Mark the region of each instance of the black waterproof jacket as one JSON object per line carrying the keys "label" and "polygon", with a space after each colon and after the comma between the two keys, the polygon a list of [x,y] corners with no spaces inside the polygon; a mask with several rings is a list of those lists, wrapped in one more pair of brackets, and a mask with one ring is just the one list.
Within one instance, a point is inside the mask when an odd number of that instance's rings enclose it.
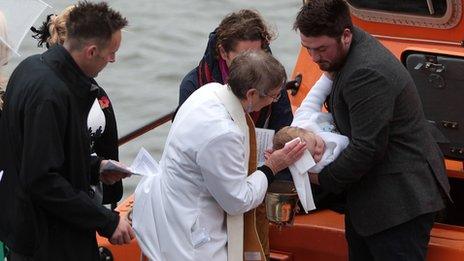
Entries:
{"label": "black waterproof jacket", "polygon": [[98,260],[98,252],[95,231],[109,238],[116,228],[119,220],[119,215],[92,201],[90,181],[98,168],[91,166],[89,136],[87,128],[87,116],[96,96],[97,87],[95,81],[85,76],[67,51],[61,46],[57,45],[41,55],[35,55],[20,63],[11,76],[5,97],[4,111],[0,120],[0,172],[4,171],[0,184],[0,240],[15,252],[32,257],[36,260]]}
{"label": "black waterproof jacket", "polygon": [[[108,104],[102,110],[105,116],[106,127],[104,132],[98,137],[93,137],[94,144],[91,153],[96,153],[97,157],[92,157],[91,164],[98,168],[102,159],[109,159],[119,161],[118,138],[117,126],[113,107],[109,98],[103,88],[99,87],[96,93],[98,101],[102,100]],[[115,205],[122,198],[123,192],[123,188],[122,181],[119,181],[112,185],[102,184],[103,192],[103,204],[111,204]],[[99,177],[94,175],[91,184],[93,185],[100,184]]]}

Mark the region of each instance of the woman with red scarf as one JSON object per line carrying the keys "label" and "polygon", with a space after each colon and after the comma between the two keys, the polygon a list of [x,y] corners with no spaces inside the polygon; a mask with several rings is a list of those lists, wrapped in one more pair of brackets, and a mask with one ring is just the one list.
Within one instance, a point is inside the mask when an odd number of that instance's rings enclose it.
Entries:
{"label": "woman with red scarf", "polygon": [[[188,73],[184,78],[180,86],[179,108],[192,93],[200,87],[211,82],[227,83],[229,71],[229,67],[233,59],[240,53],[246,50],[265,50],[270,52],[269,43],[274,38],[274,34],[269,30],[266,24],[258,12],[250,10],[244,9],[237,12],[230,13],[223,19],[218,27],[209,36],[209,41],[204,55],[198,66]],[[270,105],[265,107],[259,111],[250,113],[256,127],[278,130],[285,126],[289,126],[293,119],[290,103],[288,98],[287,91],[283,88],[279,96],[274,97],[274,102]]]}

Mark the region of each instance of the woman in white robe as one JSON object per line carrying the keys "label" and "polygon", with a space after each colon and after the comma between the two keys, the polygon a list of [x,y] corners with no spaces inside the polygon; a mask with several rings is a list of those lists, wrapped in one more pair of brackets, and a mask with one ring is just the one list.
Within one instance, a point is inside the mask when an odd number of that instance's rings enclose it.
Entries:
{"label": "woman in white robe", "polygon": [[278,99],[281,88],[286,79],[284,67],[274,58],[263,52],[248,52],[238,55],[231,65],[228,85],[210,83],[199,89],[181,106],[171,128],[160,163],[160,170],[157,175],[142,180],[136,190],[133,217],[133,226],[143,252],[151,260],[163,261],[180,260],[242,260],[243,250],[243,213],[257,207],[263,201],[268,184],[273,180],[274,174],[298,160],[306,148],[306,144],[295,142],[286,148],[274,152],[266,162],[253,173],[248,175],[249,149],[249,137],[246,112],[256,111]]}

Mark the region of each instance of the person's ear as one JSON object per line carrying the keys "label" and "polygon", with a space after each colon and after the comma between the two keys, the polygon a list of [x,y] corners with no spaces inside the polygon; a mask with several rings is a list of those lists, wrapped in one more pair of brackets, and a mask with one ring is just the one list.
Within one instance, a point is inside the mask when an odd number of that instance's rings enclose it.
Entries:
{"label": "person's ear", "polygon": [[219,54],[223,60],[228,61],[228,57],[227,53],[224,48],[220,45],[218,46],[219,52]]}
{"label": "person's ear", "polygon": [[253,99],[253,98],[257,93],[258,95],[258,91],[256,89],[253,88],[249,89],[246,93],[246,98],[249,99]]}
{"label": "person's ear", "polygon": [[349,47],[351,43],[352,39],[352,31],[350,29],[346,28],[345,28],[342,35],[342,42],[345,47]]}
{"label": "person's ear", "polygon": [[85,54],[87,58],[94,58],[98,53],[98,49],[96,45],[90,45],[86,47],[85,48]]}

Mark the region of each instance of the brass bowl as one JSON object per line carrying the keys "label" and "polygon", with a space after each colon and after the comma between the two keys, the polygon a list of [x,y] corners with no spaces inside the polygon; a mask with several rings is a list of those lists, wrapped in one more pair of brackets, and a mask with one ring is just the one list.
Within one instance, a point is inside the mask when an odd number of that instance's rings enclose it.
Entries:
{"label": "brass bowl", "polygon": [[265,197],[266,214],[269,221],[273,222],[279,225],[289,225],[293,224],[293,220],[297,209],[298,197],[294,184],[290,181],[274,181],[269,187]]}

